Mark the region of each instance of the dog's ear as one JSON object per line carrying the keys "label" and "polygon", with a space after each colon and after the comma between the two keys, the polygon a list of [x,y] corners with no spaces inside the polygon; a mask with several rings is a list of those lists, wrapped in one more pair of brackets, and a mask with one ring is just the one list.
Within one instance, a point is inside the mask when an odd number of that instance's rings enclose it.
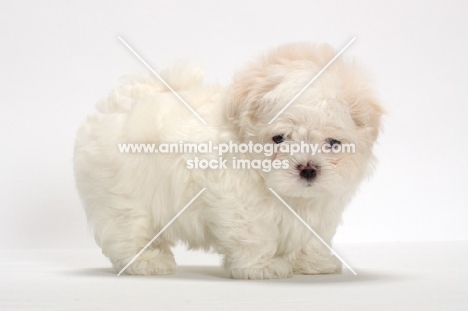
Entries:
{"label": "dog's ear", "polygon": [[372,142],[376,140],[379,134],[381,127],[381,118],[385,113],[385,112],[379,101],[376,96],[368,96],[358,97],[350,101],[350,110],[351,116],[358,129],[363,133],[365,138]]}
{"label": "dog's ear", "polygon": [[320,68],[324,66],[335,54],[333,48],[325,44],[317,45],[313,45],[306,43],[291,43],[279,47],[249,64],[234,76],[232,89],[231,100],[229,104],[227,113],[230,120],[242,130],[248,129],[257,122],[259,117],[263,117],[267,114],[271,114],[274,105],[272,97],[268,98],[265,95],[274,90],[292,70],[304,70],[304,64],[308,62],[308,66]]}
{"label": "dog's ear", "polygon": [[253,126],[259,121],[258,118],[263,115],[271,108],[264,99],[265,95],[276,87],[282,80],[269,71],[272,69],[262,64],[250,63],[244,70],[240,71],[234,76],[230,99],[227,112],[228,118],[241,129],[247,130]]}

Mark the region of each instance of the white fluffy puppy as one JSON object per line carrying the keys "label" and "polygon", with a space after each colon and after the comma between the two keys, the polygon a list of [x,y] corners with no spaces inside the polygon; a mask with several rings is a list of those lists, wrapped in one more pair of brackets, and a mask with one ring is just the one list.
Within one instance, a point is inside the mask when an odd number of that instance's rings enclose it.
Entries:
{"label": "white fluffy puppy", "polygon": [[[75,148],[74,163],[77,186],[96,240],[118,272],[203,188],[207,188],[168,229],[126,269],[124,273],[144,275],[173,273],[177,267],[170,247],[181,240],[191,248],[213,249],[223,255],[225,268],[233,278],[253,279],[284,278],[296,274],[335,273],[341,271],[341,264],[330,252],[267,188],[274,189],[327,243],[331,243],[345,207],[372,166],[373,160],[372,147],[379,133],[380,119],[383,111],[366,75],[357,64],[339,58],[270,125],[269,121],[295,96],[336,53],[329,45],[289,44],[278,48],[248,65],[236,74],[232,86],[203,86],[201,70],[182,66],[163,71],[161,75],[197,112],[208,124],[204,124],[155,78],[148,76],[133,78],[111,92],[109,96],[98,104],[99,113],[89,116],[78,132]],[[218,154],[136,154],[119,152],[118,143],[161,143],[196,142],[279,143],[305,142],[318,145],[351,143],[355,145],[355,153],[300,153],[292,155],[278,151],[270,156],[262,154],[226,154],[224,158],[287,160],[290,168],[274,169],[269,172],[252,169],[189,169],[186,162],[196,156],[202,159],[218,159]]]}

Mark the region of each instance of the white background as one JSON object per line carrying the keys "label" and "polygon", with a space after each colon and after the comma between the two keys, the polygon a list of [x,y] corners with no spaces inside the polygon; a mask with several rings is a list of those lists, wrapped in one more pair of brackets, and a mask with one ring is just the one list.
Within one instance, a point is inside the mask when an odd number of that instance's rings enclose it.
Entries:
{"label": "white background", "polygon": [[468,190],[467,93],[468,41],[466,16],[468,5],[463,1],[289,1],[183,1],[133,1],[125,4],[114,1],[43,1],[2,1],[0,12],[0,84],[1,90],[0,127],[0,248],[81,248],[94,247],[74,185],[72,159],[75,131],[86,115],[94,111],[94,104],[109,91],[122,75],[148,71],[117,39],[120,34],[155,68],[181,58],[193,59],[207,70],[207,82],[229,83],[235,69],[259,53],[279,44],[296,41],[327,42],[339,49],[355,35],[358,40],[344,53],[364,62],[373,72],[383,101],[389,113],[385,120],[385,130],[376,149],[380,161],[374,178],[365,184],[345,213],[345,223],[336,236],[335,242],[468,240],[467,194]]}

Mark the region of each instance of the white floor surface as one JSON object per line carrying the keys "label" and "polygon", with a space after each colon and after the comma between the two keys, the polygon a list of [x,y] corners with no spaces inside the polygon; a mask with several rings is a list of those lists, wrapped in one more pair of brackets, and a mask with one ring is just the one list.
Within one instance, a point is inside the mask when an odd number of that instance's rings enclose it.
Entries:
{"label": "white floor surface", "polygon": [[334,248],[359,275],[355,276],[345,268],[342,275],[295,276],[291,279],[258,281],[229,280],[218,265],[219,256],[194,252],[187,252],[179,248],[175,252],[179,267],[176,274],[168,276],[154,276],[140,277],[123,275],[118,278],[105,257],[97,250],[13,250],[0,252],[0,310],[19,309],[51,310],[55,309],[98,310],[340,310],[468,310],[468,242],[429,242],[419,243],[343,244]]}

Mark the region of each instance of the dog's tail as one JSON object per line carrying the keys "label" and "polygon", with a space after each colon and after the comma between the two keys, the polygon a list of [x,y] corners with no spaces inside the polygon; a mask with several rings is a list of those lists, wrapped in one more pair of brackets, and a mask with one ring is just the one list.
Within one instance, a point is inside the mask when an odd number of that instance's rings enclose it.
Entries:
{"label": "dog's tail", "polygon": [[[126,112],[131,110],[132,104],[135,100],[146,97],[152,93],[157,93],[170,92],[170,89],[157,77],[152,73],[148,74],[135,76],[126,76],[122,78],[122,83],[118,87],[111,91],[109,95],[98,103],[96,106],[101,113]],[[172,66],[161,69],[158,73],[162,80],[175,91],[186,91],[201,86],[204,78],[204,72],[201,68],[185,62],[179,62]]]}

